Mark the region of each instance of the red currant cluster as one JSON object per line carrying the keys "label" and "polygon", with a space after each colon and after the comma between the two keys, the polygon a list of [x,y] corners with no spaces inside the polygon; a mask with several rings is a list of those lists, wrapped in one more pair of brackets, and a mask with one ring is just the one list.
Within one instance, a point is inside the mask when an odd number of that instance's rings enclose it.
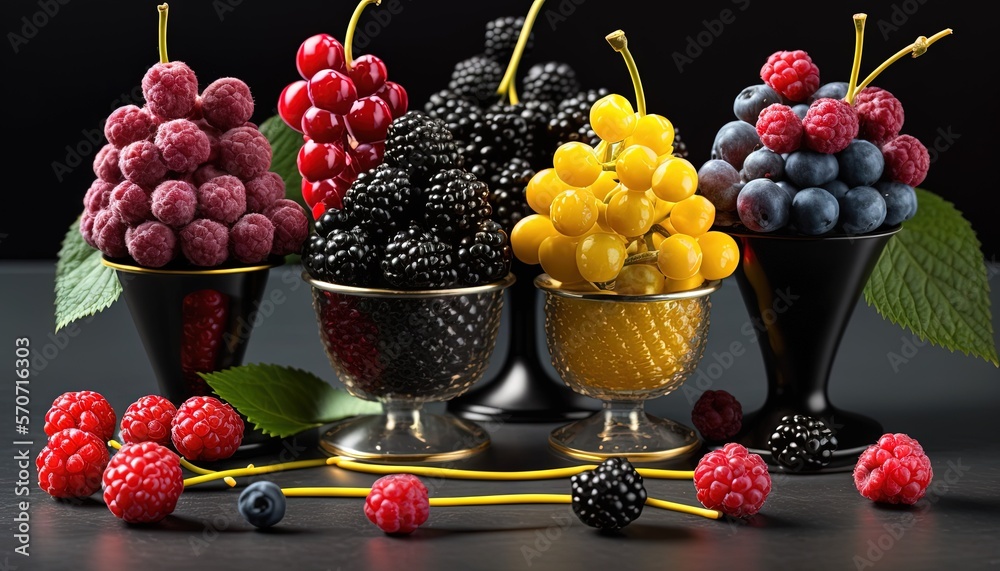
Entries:
{"label": "red currant cluster", "polygon": [[[387,80],[387,69],[381,58],[368,54],[352,60],[350,50],[333,36],[323,33],[308,38],[300,45],[296,58],[296,66],[302,79],[287,85],[279,97],[278,110],[280,117],[293,129],[304,134],[305,142],[299,152],[297,163],[302,178],[302,195],[317,220],[329,208],[341,208],[344,195],[359,173],[370,170],[382,162],[387,131],[392,120],[405,114],[408,108],[408,95],[401,85]],[[349,47],[352,25],[347,37]],[[369,2],[363,0],[361,7]]]}

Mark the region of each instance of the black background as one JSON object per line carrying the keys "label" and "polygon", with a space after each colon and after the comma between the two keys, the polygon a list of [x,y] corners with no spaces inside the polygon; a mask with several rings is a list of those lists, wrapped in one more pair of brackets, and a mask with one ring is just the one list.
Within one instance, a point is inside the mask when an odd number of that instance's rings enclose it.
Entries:
{"label": "black background", "polygon": [[[650,111],[667,116],[681,131],[696,165],[707,160],[715,131],[732,118],[732,101],[743,87],[759,82],[759,69],[771,52],[804,48],[819,66],[823,82],[849,79],[854,43],[853,12],[866,11],[868,20],[862,76],[919,35],[929,36],[948,26],[955,31],[918,60],[904,58],[875,81],[902,100],[907,116],[903,131],[940,150],[923,186],[957,204],[979,234],[987,259],[1000,254],[1000,234],[992,220],[997,197],[989,181],[995,159],[997,48],[988,14],[939,0],[909,0],[828,3],[808,10],[802,2],[765,2],[761,0],[715,0],[711,2],[613,2],[598,0],[548,0],[535,29],[535,48],[520,69],[548,59],[572,63],[585,87],[604,86],[632,98],[631,84],[621,58],[603,41],[606,34],[618,28],[625,30],[643,77]],[[0,226],[0,258],[54,258],[65,230],[82,209],[81,200],[93,177],[90,166],[98,147],[87,142],[86,132],[94,132],[112,110],[123,103],[142,103],[138,86],[146,69],[157,60],[157,1],[18,0],[3,3],[3,54],[7,93],[7,160]],[[296,48],[307,36],[324,31],[342,39],[355,4],[353,0],[287,0],[280,2],[237,0],[176,0],[170,3],[169,56],[192,65],[203,87],[218,77],[235,76],[249,83],[258,105],[253,120],[262,121],[274,113],[277,97],[285,85],[298,79],[294,64]],[[376,31],[368,44],[356,43],[355,56],[370,51],[385,59],[391,79],[403,84],[411,96],[411,108],[421,108],[431,93],[445,87],[455,62],[481,52],[484,24],[494,17],[527,13],[529,0],[383,0],[382,6],[367,8],[361,28]],[[54,163],[67,164],[67,145],[81,149],[83,162],[57,178]],[[672,56],[690,49],[691,60],[679,70]],[[32,35],[24,20],[44,23]],[[28,39],[14,50],[11,33]],[[43,14],[46,3],[59,11],[52,17]],[[700,38],[705,47],[690,48]]]}

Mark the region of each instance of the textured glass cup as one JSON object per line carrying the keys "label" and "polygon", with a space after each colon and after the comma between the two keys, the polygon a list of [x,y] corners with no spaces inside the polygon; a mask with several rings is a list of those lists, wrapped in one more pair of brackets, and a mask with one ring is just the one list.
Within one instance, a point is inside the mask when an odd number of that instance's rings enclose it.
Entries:
{"label": "textured glass cup", "polygon": [[545,332],[553,366],[568,386],[576,392],[603,401],[603,409],[589,417],[558,428],[550,434],[549,444],[560,453],[579,459],[597,461],[616,456],[625,456],[634,461],[658,461],[681,456],[694,451],[701,445],[701,440],[693,429],[675,421],[651,416],[644,411],[644,401],[667,394],[679,388],[696,368],[704,352],[710,320],[710,294],[718,289],[720,281],[709,282],[694,290],[670,294],[628,296],[597,292],[582,293],[565,289],[562,284],[543,274],[534,281],[545,294]]}
{"label": "textured glass cup", "polygon": [[441,461],[465,458],[488,447],[490,437],[479,425],[448,414],[433,414],[421,410],[426,402],[444,402],[467,391],[485,373],[495,347],[503,304],[503,291],[515,281],[511,274],[505,280],[482,286],[447,290],[399,291],[342,286],[305,277],[312,286],[320,336],[332,367],[351,395],[383,404],[383,414],[362,416],[338,422],[320,438],[320,446],[328,453],[369,460],[404,461]]}

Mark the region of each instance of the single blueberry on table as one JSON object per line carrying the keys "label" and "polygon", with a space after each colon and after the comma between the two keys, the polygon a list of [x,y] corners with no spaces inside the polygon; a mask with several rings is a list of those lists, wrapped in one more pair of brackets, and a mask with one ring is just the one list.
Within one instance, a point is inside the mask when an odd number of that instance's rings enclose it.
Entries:
{"label": "single blueberry on table", "polygon": [[268,528],[278,523],[284,517],[286,506],[286,499],[279,486],[269,481],[257,481],[246,487],[241,493],[238,500],[238,509],[240,514],[252,525],[259,528]]}

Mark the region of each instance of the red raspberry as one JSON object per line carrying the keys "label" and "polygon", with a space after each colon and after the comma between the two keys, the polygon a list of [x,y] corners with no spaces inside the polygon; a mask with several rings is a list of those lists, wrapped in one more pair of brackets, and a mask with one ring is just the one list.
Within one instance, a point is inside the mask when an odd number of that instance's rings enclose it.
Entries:
{"label": "red raspberry", "polygon": [[101,476],[109,461],[109,453],[105,442],[95,434],[75,428],[67,428],[51,435],[46,446],[42,449],[36,459],[36,467],[38,471],[38,481],[40,488],[53,497],[63,498],[86,497],[101,489]]}
{"label": "red raspberry", "polygon": [[151,196],[151,211],[154,216],[163,223],[173,227],[181,227],[190,223],[193,219],[196,212],[197,204],[196,188],[190,183],[179,180],[167,180],[156,187]]}
{"label": "red raspberry", "polygon": [[207,289],[193,292],[185,297],[182,306],[182,329],[181,366],[189,392],[192,396],[206,396],[212,393],[211,389],[198,374],[217,370],[217,361],[227,323],[230,297],[218,291]]}
{"label": "red raspberry", "polygon": [[905,434],[899,433],[893,434],[889,433],[882,436],[877,443],[870,446],[861,454],[853,472],[855,486],[864,497],[876,502],[912,505],[922,498],[933,476],[933,470],[929,459],[919,442]]}
{"label": "red raspberry", "polygon": [[301,253],[303,244],[309,235],[309,221],[303,208],[296,202],[285,199],[278,199],[264,214],[270,219],[274,227],[274,239],[271,254],[282,256]]}
{"label": "red raspberry", "polygon": [[111,258],[125,258],[128,254],[125,239],[125,235],[127,228],[126,224],[112,208],[104,208],[95,214],[92,230],[92,239],[97,247],[102,253]]}
{"label": "red raspberry", "polygon": [[85,211],[94,215],[102,209],[109,207],[111,194],[115,188],[114,184],[98,179],[93,182],[85,195],[84,200]]}
{"label": "red raspberry", "polygon": [[859,128],[859,121],[858,116],[854,108],[843,100],[827,98],[820,98],[812,103],[803,121],[805,146],[810,149],[819,153],[832,154],[842,151],[858,136]]}
{"label": "red raspberry", "polygon": [[269,171],[246,182],[245,186],[247,201],[247,212],[258,212],[262,213],[278,200],[285,198],[285,187],[284,182],[280,175],[274,172]]}
{"label": "red raspberry", "polygon": [[178,499],[184,489],[183,476],[178,457],[166,447],[154,442],[143,442],[124,445],[111,459],[103,475],[103,498],[109,509],[115,516],[129,523],[153,523],[161,520],[174,511]]}
{"label": "red raspberry", "polygon": [[105,123],[104,134],[108,141],[117,148],[122,148],[132,143],[148,139],[155,133],[156,123],[149,112],[134,105],[125,105],[112,112]]}
{"label": "red raspberry", "polygon": [[114,410],[106,399],[99,393],[92,391],[77,391],[64,393],[55,399],[44,417],[44,431],[46,435],[51,436],[60,431],[69,428],[77,428],[93,434],[105,442],[113,437],[117,419]]}
{"label": "red raspberry", "polygon": [[246,83],[238,79],[229,77],[218,79],[206,87],[200,99],[204,118],[212,125],[223,131],[241,126],[249,120],[254,110],[254,102],[249,88]]}
{"label": "red raspberry", "polygon": [[141,398],[129,405],[122,417],[120,427],[120,434],[125,444],[150,441],[165,445],[170,444],[171,428],[172,422],[177,410],[173,403],[164,397],[157,395],[148,395]]}
{"label": "red raspberry", "polygon": [[859,135],[877,146],[881,146],[899,134],[904,122],[904,113],[902,103],[888,91],[875,87],[868,87],[858,93],[854,100],[859,120]]}
{"label": "red raspberry", "polygon": [[131,256],[140,266],[150,268],[160,268],[171,262],[176,256],[178,252],[176,234],[169,226],[157,221],[147,221],[135,227],[129,228],[126,232],[126,242],[128,251]]}
{"label": "red raspberry", "polygon": [[150,141],[142,140],[131,144],[123,148],[119,153],[119,167],[124,178],[141,186],[152,188],[167,174],[167,167],[154,143]]}
{"label": "red raspberry", "polygon": [[225,170],[242,179],[247,180],[254,178],[268,171],[272,156],[272,149],[266,137],[255,128],[250,126],[243,126],[226,131],[219,139],[220,166]]}
{"label": "red raspberry", "polygon": [[761,70],[761,78],[772,88],[787,99],[793,102],[801,102],[809,98],[820,87],[820,79],[818,67],[812,62],[811,58],[804,50],[780,51],[771,55]]}
{"label": "red raspberry", "polygon": [[709,390],[704,392],[695,404],[692,413],[692,422],[706,440],[723,441],[736,435],[742,427],[742,407],[739,401],[731,394],[723,390]]}
{"label": "red raspberry", "polygon": [[130,181],[124,181],[116,186],[110,195],[109,207],[114,210],[125,223],[131,225],[136,225],[148,219],[151,212],[151,195],[140,186]]}
{"label": "red raspberry", "polygon": [[756,130],[763,144],[769,149],[777,153],[790,153],[799,149],[802,141],[803,131],[802,121],[789,106],[775,103],[762,110],[758,117],[756,125]]}
{"label": "red raspberry", "polygon": [[734,517],[750,516],[759,512],[771,490],[771,478],[764,460],[757,454],[751,453],[743,446],[737,443],[728,443],[721,449],[710,452],[701,458],[694,472],[694,481],[698,500],[709,509],[715,509]]}
{"label": "red raspberry", "polygon": [[240,262],[248,264],[258,263],[267,258],[270,253],[274,238],[274,226],[267,217],[259,213],[251,213],[244,216],[234,224],[230,231],[230,246],[234,258]]}
{"label": "red raspberry", "polygon": [[930,164],[929,152],[919,140],[909,135],[900,135],[881,147],[885,162],[885,173],[890,180],[916,187],[925,180]]}
{"label": "red raspberry", "polygon": [[172,426],[171,438],[176,450],[188,460],[196,460],[213,461],[228,458],[235,452],[242,442],[244,427],[243,421],[230,405],[210,396],[195,396],[188,399],[179,407]]}
{"label": "red raspberry", "polygon": [[429,510],[428,490],[418,478],[411,474],[392,474],[378,479],[374,482],[365,502],[364,511],[369,520],[387,534],[410,534],[428,519]]}
{"label": "red raspberry", "polygon": [[116,184],[121,181],[122,177],[119,165],[119,152],[117,148],[110,144],[106,144],[96,155],[93,165],[93,171],[98,178],[109,183]]}
{"label": "red raspberry", "polygon": [[92,247],[97,248],[93,235],[93,227],[96,216],[89,212],[85,211],[81,216],[80,225],[80,233],[86,243]]}
{"label": "red raspberry", "polygon": [[186,117],[194,109],[198,92],[198,80],[192,69],[184,62],[172,61],[167,63],[158,63],[149,68],[143,78],[141,84],[143,94],[149,111],[163,119],[176,119]]}
{"label": "red raspberry", "polygon": [[246,210],[246,194],[245,187],[238,177],[230,175],[226,175],[214,178],[203,184],[197,189],[198,209],[202,216],[228,225],[235,223]]}
{"label": "red raspberry", "polygon": [[155,144],[161,155],[164,163],[170,170],[183,173],[192,172],[208,160],[211,151],[209,136],[204,132],[193,122],[185,119],[177,119],[163,123],[158,127],[155,138]]}
{"label": "red raspberry", "polygon": [[226,226],[218,222],[207,219],[197,219],[181,229],[180,234],[182,252],[189,262],[197,266],[210,267],[220,265],[228,259],[228,247],[229,234]]}

